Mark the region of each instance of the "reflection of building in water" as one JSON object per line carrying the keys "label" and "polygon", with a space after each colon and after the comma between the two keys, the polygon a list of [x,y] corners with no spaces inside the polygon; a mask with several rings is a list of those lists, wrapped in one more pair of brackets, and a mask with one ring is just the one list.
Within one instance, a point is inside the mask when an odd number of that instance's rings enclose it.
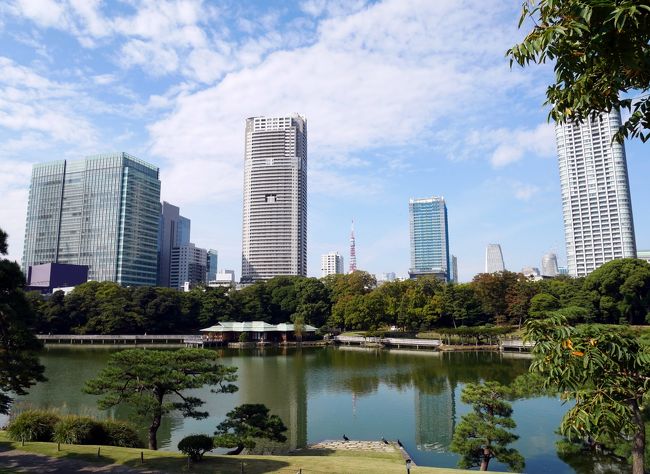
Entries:
{"label": "reflection of building in water", "polygon": [[248,367],[240,369],[239,373],[240,377],[237,383],[240,389],[239,393],[243,396],[238,403],[264,403],[269,409],[271,414],[278,415],[287,427],[287,432],[284,433],[287,438],[287,448],[292,449],[305,447],[307,442],[307,391],[305,377],[307,370],[305,366],[307,356],[301,350],[283,355],[274,356],[264,355],[242,359]]}
{"label": "reflection of building in water", "polygon": [[418,450],[425,451],[446,452],[451,442],[455,426],[456,409],[455,404],[455,386],[450,383],[449,379],[445,378],[443,384],[442,392],[434,394],[422,392],[416,389],[415,394],[415,421],[416,427],[415,440]]}

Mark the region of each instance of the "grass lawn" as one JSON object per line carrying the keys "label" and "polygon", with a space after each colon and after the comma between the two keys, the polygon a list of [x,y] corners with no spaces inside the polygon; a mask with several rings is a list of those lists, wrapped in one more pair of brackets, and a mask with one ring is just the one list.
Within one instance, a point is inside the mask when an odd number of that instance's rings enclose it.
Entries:
{"label": "grass lawn", "polygon": [[[247,473],[297,473],[301,468],[303,474],[332,473],[401,474],[405,473],[405,466],[400,453],[379,453],[363,451],[302,450],[299,454],[278,456],[217,456],[206,456],[202,462],[194,464],[188,469],[186,457],[177,453],[105,446],[101,446],[101,456],[97,458],[97,446],[61,445],[61,451],[57,451],[57,445],[53,443],[29,442],[22,446],[17,442],[10,441],[5,432],[0,432],[0,448],[5,449],[15,449],[59,458],[80,460],[103,464],[119,464],[171,472],[208,473],[231,473],[236,474]],[[421,467],[414,468],[418,474],[456,474],[472,472],[452,469]],[[140,460],[140,452],[144,452],[144,465]],[[0,467],[0,473],[21,471],[10,471]]]}

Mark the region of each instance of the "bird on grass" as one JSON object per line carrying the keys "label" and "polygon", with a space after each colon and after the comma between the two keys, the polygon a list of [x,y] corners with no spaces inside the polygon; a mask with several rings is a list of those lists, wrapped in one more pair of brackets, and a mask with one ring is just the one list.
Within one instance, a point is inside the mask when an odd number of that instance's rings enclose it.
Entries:
{"label": "bird on grass", "polygon": [[389,443],[382,435],[381,440],[384,444],[389,444]]}
{"label": "bird on grass", "polygon": [[343,438],[344,441],[349,441],[349,439],[344,433]]}
{"label": "bird on grass", "polygon": [[400,448],[403,448],[403,444],[402,443],[398,438],[397,442]]}

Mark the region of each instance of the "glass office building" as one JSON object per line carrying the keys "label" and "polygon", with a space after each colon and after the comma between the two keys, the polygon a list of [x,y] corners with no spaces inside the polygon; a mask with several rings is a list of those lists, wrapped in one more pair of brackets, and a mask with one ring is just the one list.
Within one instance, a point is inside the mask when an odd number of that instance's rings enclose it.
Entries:
{"label": "glass office building", "polygon": [[447,210],[444,198],[440,197],[433,197],[422,199],[410,199],[409,204],[411,263],[409,274],[412,279],[422,276],[434,276],[446,281],[450,280],[450,260],[447,217]]}
{"label": "glass office building", "polygon": [[157,273],[157,249],[159,225],[160,185],[158,168],[125,153],[95,155],[74,162],[65,160],[34,165],[29,196],[23,259],[23,268],[42,263],[65,263],[89,266],[88,280],[114,281],[122,285],[155,285]]}

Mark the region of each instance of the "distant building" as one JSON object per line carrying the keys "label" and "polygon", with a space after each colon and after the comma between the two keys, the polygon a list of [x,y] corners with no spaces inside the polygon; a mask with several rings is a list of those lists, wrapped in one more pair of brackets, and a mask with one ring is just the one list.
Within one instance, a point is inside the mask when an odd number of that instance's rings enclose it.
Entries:
{"label": "distant building", "polygon": [[615,110],[609,113],[603,113],[587,118],[582,122],[569,122],[565,124],[557,124],[555,129],[559,164],[568,267],[570,276],[584,277],[605,263],[618,258],[636,258],[636,250],[632,210],[624,145],[612,139],[621,125],[620,112]]}
{"label": "distant building", "polygon": [[542,275],[549,277],[554,277],[559,274],[557,258],[556,254],[551,252],[544,255],[542,259]]}
{"label": "distant building", "polygon": [[205,249],[196,247],[193,243],[172,248],[170,275],[170,286],[179,290],[183,290],[186,283],[188,283],[190,288],[197,285],[206,284],[206,278],[207,250]]}
{"label": "distant building", "polygon": [[158,251],[158,286],[167,287],[172,286],[170,278],[171,268],[171,258],[173,248],[190,244],[190,220],[180,215],[180,208],[163,200],[160,215],[160,225]]}
{"label": "distant building", "polygon": [[234,270],[223,270],[216,273],[214,278],[208,282],[208,286],[213,287],[219,287],[221,286],[226,287],[234,287],[236,282],[235,281],[235,274]]}
{"label": "distant building", "polygon": [[243,231],[242,254],[242,283],[265,280],[281,275],[295,275],[306,276],[307,270],[307,123],[304,117],[296,115],[283,117],[255,117],[246,119],[244,168]]}
{"label": "distant building", "polygon": [[558,274],[561,275],[569,275],[569,272],[568,267],[564,266],[559,266],[558,269]]}
{"label": "distant building", "polygon": [[28,204],[23,261],[23,268],[26,274],[30,266],[48,263],[61,263],[88,266],[88,279],[99,281],[112,281],[125,286],[157,285],[157,259],[160,204],[160,185],[158,168],[126,153],[113,153],[87,157],[76,161],[63,160],[34,165],[32,173]]}
{"label": "distant building", "polygon": [[454,283],[458,283],[458,276],[457,257],[454,255],[452,255],[451,260],[451,273],[452,277],[451,277],[450,281]]}
{"label": "distant building", "polygon": [[357,270],[356,249],[356,241],[354,231],[354,220],[352,220],[351,227],[350,238],[349,243],[350,241],[349,254],[350,258],[349,265],[349,269],[348,273],[352,273]]}
{"label": "distant building", "polygon": [[638,250],[637,253],[637,258],[642,259],[650,263],[650,250]]}
{"label": "distant building", "polygon": [[217,274],[218,268],[218,251],[210,248],[207,252],[207,282],[215,280]]}
{"label": "distant building", "polygon": [[501,272],[505,270],[504,261],[502,251],[500,244],[488,244],[486,249],[485,266],[485,273],[490,273]]}
{"label": "distant building", "polygon": [[85,283],[88,279],[88,266],[84,265],[79,265],[55,263],[48,263],[37,265],[29,266],[27,276],[27,280],[26,291],[38,291],[45,294],[53,292],[55,288],[74,287],[80,284]]}
{"label": "distant building", "polygon": [[449,243],[446,202],[441,196],[421,199],[409,199],[409,206],[411,265],[409,274],[412,279],[423,276],[434,276],[442,280],[448,281],[450,277],[450,264]]}
{"label": "distant building", "polygon": [[[296,329],[293,324],[283,323],[275,325],[260,321],[248,321],[246,322],[220,322],[213,326],[200,330],[202,333],[202,338],[205,344],[219,345],[226,344],[230,342],[239,342],[241,335],[246,334],[247,342],[265,343],[272,342],[281,343],[296,340]],[[313,337],[317,329],[313,326],[304,323],[302,330],[302,339],[309,339]]]}
{"label": "distant building", "polygon": [[321,277],[336,274],[344,274],[344,266],[343,257],[337,252],[330,252],[321,256]]}

